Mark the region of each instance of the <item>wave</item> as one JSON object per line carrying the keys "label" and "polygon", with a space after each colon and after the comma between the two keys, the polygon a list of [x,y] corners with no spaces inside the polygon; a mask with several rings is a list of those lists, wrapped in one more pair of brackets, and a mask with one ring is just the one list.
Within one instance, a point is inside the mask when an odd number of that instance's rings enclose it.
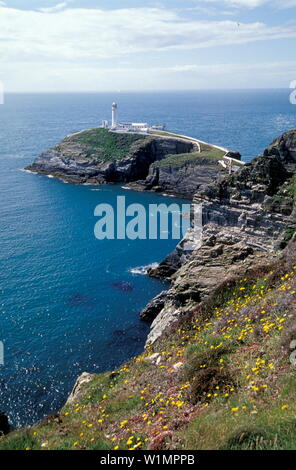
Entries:
{"label": "wave", "polygon": [[146,275],[149,269],[154,268],[156,268],[158,265],[158,263],[152,263],[148,265],[131,268],[128,271],[133,274],[142,275]]}
{"label": "wave", "polygon": [[34,174],[35,173],[30,170],[23,168],[21,168],[18,170],[26,173]]}

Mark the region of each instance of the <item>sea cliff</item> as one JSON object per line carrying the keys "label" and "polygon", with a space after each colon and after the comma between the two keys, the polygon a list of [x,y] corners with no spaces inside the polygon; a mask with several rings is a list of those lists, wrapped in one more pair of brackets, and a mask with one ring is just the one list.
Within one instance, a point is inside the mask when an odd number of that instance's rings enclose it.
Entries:
{"label": "sea cliff", "polygon": [[[219,160],[224,158],[225,152],[210,145],[200,144],[197,140],[175,135],[138,134],[111,132],[105,129],[99,128],[79,132],[67,137],[58,145],[42,153],[27,169],[36,173],[50,175],[71,183],[96,185],[100,184],[119,183],[130,184],[130,188],[142,190],[151,190],[176,194],[192,198],[197,189],[203,184],[208,183],[225,169],[219,164]],[[239,159],[240,155],[235,153],[235,158]]]}
{"label": "sea cliff", "polygon": [[154,450],[177,449],[227,449],[238,450],[295,449],[295,386],[295,351],[291,349],[296,338],[296,161],[295,157],[296,129],[276,139],[262,154],[232,175],[219,176],[213,181],[197,189],[192,202],[203,205],[203,235],[201,247],[190,252],[183,249],[186,239],[181,242],[174,252],[149,274],[170,279],[171,287],[154,299],[142,313],[142,318],[153,322],[144,353],[115,371],[98,375],[84,374],[79,378],[64,409],[32,428],[15,432],[0,440],[0,448],[61,449],[149,449]]}

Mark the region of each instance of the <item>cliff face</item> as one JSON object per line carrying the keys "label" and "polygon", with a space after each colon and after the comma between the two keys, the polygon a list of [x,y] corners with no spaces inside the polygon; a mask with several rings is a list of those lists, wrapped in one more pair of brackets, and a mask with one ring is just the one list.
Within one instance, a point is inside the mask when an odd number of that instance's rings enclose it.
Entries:
{"label": "cliff face", "polygon": [[278,157],[284,164],[295,163],[296,161],[296,135],[295,130],[291,130],[282,135],[275,139],[265,151],[263,155],[268,156],[274,155]]}
{"label": "cliff face", "polygon": [[[141,314],[141,318],[149,320],[154,319],[147,343],[154,343],[171,324],[190,311],[192,302],[201,303],[212,293],[219,281],[234,278],[244,273],[248,274],[257,265],[267,265],[277,257],[277,251],[285,246],[296,230],[295,209],[295,199],[296,199],[294,174],[296,169],[296,164],[291,161],[283,161],[274,143],[270,156],[267,151],[240,170],[234,175],[221,178],[203,188],[194,195],[193,204],[202,205],[203,217],[203,233],[201,247],[191,252],[185,251],[181,248],[190,236],[190,232],[171,255],[170,255],[156,268],[149,271],[150,276],[164,277],[172,281],[172,287],[161,295],[161,303],[159,298],[154,299]],[[274,142],[280,142],[282,147],[283,138]],[[291,132],[288,139],[292,139]]]}
{"label": "cliff face", "polygon": [[[221,166],[220,161],[225,157],[225,151],[207,144],[199,143],[197,151],[177,156],[171,155],[162,160],[153,163],[150,167],[149,173],[145,180],[130,185],[131,188],[146,190],[151,190],[159,192],[177,194],[192,198],[198,189],[202,186],[208,184],[218,176],[226,173],[226,169]],[[237,152],[228,152],[227,156],[236,159],[236,164],[232,164],[235,171],[241,166],[240,160],[242,156]]]}
{"label": "cliff face", "polygon": [[83,374],[78,380],[65,406],[60,413],[49,417],[33,428],[14,432],[0,439],[0,449],[41,449],[190,450],[195,449],[202,450],[291,450],[296,448],[295,429],[295,381],[296,351],[291,349],[296,339],[296,221],[296,166],[290,145],[296,138],[296,131],[292,131],[274,142],[263,154],[234,175],[221,178],[197,191],[193,203],[203,205],[204,230],[200,246],[188,252],[183,247],[192,234],[188,233],[172,255],[150,274],[168,277],[172,283],[171,288],[157,296],[141,314],[146,320],[154,320],[144,353],[115,371],[103,374]]}
{"label": "cliff face", "polygon": [[[28,169],[33,172],[49,175],[74,183],[81,184],[128,183],[130,188],[138,190],[149,190],[192,198],[201,185],[207,184],[219,175],[225,173],[225,169],[217,162],[224,157],[225,152],[210,145],[202,144],[188,138],[173,136],[165,136],[133,134],[109,132],[108,130],[97,128],[71,135],[65,139],[58,145],[41,154]],[[232,157],[239,160],[241,155],[235,152]]]}
{"label": "cliff face", "polygon": [[100,129],[94,129],[75,134],[65,139],[58,145],[40,155],[27,169],[36,173],[47,174],[75,183],[82,183],[97,184],[115,182],[128,182],[146,178],[151,164],[166,157],[167,155],[189,153],[194,150],[194,144],[186,140],[131,134],[119,134]]}
{"label": "cliff face", "polygon": [[210,182],[219,175],[223,171],[217,160],[206,159],[199,155],[199,157],[195,159],[190,159],[190,156],[195,154],[188,154],[189,160],[178,166],[169,164],[170,157],[160,162],[155,163],[150,166],[149,174],[145,180],[130,185],[131,188],[146,190],[152,190],[157,192],[177,194],[192,198],[199,187]]}

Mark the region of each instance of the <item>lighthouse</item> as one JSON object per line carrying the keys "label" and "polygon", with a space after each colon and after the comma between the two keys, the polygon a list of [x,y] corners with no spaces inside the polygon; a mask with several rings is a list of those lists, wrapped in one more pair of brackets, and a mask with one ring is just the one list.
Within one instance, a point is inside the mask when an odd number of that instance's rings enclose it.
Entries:
{"label": "lighthouse", "polygon": [[112,128],[116,128],[117,126],[117,119],[118,107],[116,103],[114,102],[112,105]]}

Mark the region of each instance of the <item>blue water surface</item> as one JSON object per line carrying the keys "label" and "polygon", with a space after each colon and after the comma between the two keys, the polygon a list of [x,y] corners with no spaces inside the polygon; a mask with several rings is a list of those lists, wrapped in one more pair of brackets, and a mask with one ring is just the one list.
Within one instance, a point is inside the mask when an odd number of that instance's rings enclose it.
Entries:
{"label": "blue water surface", "polygon": [[[33,423],[62,406],[78,375],[83,371],[96,372],[111,370],[142,351],[149,327],[139,320],[139,312],[151,298],[167,286],[162,282],[133,272],[132,268],[159,261],[174,248],[177,240],[138,240],[98,241],[94,235],[94,208],[101,202],[115,204],[118,195],[126,195],[128,204],[137,202],[146,205],[168,201],[160,195],[127,191],[118,186],[76,186],[42,176],[33,175],[20,171],[44,150],[59,142],[65,135],[78,130],[93,127],[109,116],[112,100],[119,103],[119,116],[122,121],[147,121],[153,123],[165,123],[170,130],[186,134],[240,151],[246,161],[258,154],[279,134],[296,126],[296,107],[289,104],[289,90],[161,93],[133,94],[80,94],[8,95],[4,105],[0,105],[0,218],[1,222],[0,245],[0,337],[5,347],[5,365],[0,367],[0,410],[6,412],[15,426]],[[181,199],[171,198],[170,202],[185,203]]]}

